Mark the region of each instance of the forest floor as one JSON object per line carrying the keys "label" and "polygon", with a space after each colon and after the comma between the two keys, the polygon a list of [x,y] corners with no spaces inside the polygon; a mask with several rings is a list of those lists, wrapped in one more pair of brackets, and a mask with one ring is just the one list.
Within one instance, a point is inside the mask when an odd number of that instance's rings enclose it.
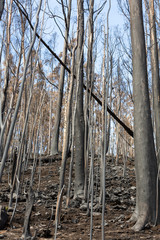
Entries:
{"label": "forest floor", "polygon": [[[125,175],[124,177],[124,169],[123,162],[120,158],[120,163],[116,166],[112,157],[107,157],[106,162],[106,201],[105,224],[105,239],[113,240],[160,239],[160,226],[147,226],[143,231],[136,233],[131,230],[132,224],[127,222],[131,216],[135,206],[135,180],[134,161],[127,159]],[[38,167],[35,175],[33,188],[35,195],[35,200],[30,223],[30,227],[32,235],[36,234],[36,239],[44,240],[47,239],[54,239],[54,233],[55,229],[54,224],[55,212],[56,206],[61,158],[57,155],[54,159],[47,160],[41,162],[41,180],[39,188],[38,187],[40,169]],[[81,198],[74,200],[73,197],[73,189],[71,192],[70,208],[66,208],[65,202],[66,198],[64,195],[63,200],[60,225],[58,227],[57,236],[57,240],[69,239],[74,240],[85,240],[90,239],[90,216],[87,216],[86,205]],[[26,190],[22,189],[21,194],[18,198],[17,208],[11,225],[9,223],[12,213],[12,211],[8,213],[9,217],[8,223],[4,230],[0,230],[0,239],[18,240],[22,237],[25,210],[26,194]],[[101,208],[97,203],[99,187],[99,163],[98,158],[94,158],[94,171],[95,175],[94,180],[94,193],[93,216],[93,240],[97,240],[101,239]],[[0,198],[0,203],[2,206],[7,207],[9,202],[10,190],[8,183],[8,178],[7,167],[6,169],[1,183]],[[25,174],[24,181],[27,185],[30,179],[32,166],[30,161],[30,166]],[[67,169],[68,173],[69,162],[68,160]],[[12,205],[15,206],[15,200]]]}

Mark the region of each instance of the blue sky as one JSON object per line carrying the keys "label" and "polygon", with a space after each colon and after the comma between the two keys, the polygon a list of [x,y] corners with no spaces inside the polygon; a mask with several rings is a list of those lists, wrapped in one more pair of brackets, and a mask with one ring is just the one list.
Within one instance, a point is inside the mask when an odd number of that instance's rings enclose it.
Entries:
{"label": "blue sky", "polygon": [[123,22],[124,24],[123,20],[123,16],[118,9],[117,0],[111,0],[112,8],[111,6],[110,18],[110,22],[111,26],[113,26],[120,25],[118,26],[123,27]]}
{"label": "blue sky", "polygon": [[[113,28],[117,26],[117,25],[121,28],[123,28],[123,18],[122,14],[118,9],[117,0],[111,0],[111,8],[109,20],[110,28]],[[55,24],[53,19],[50,20],[46,22],[48,22],[47,24],[48,26],[45,31],[46,32],[50,33],[55,32],[57,33],[57,41],[55,50],[57,54],[63,50],[63,39],[59,30]],[[54,14],[63,16],[62,15],[62,11],[60,6],[57,2],[56,0],[49,0],[49,5]],[[106,23],[106,19],[108,6],[109,4],[109,0],[108,1],[105,7],[101,13],[99,17],[100,18]],[[76,4],[77,0],[72,0],[73,5],[72,20],[73,22],[75,15],[76,17],[77,13]],[[96,9],[104,2],[100,0],[95,0],[95,9]],[[62,25],[60,25],[62,32],[64,31],[62,22],[59,23]],[[72,27],[72,22],[71,24],[71,29]],[[76,25],[75,26],[76,28]]]}

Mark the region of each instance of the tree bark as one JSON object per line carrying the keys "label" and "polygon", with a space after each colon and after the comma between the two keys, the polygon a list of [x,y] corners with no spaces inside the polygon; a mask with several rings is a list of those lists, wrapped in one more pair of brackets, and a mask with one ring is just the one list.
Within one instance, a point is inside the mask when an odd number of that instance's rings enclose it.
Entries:
{"label": "tree bark", "polygon": [[[51,148],[51,154],[57,154],[58,152],[58,148],[59,134],[59,130],[61,118],[62,98],[63,100],[63,90],[64,84],[65,70],[64,66],[61,66],[60,76],[58,92],[59,93],[58,96],[56,111],[55,123],[54,125],[52,141]],[[68,41],[69,29],[70,23],[71,7],[72,1],[70,0],[69,3],[68,13],[66,25],[65,34],[64,44],[62,60],[64,63],[65,64],[66,64],[67,54]]]}
{"label": "tree bark", "polygon": [[134,212],[132,218],[136,223],[133,228],[136,231],[143,229],[147,223],[152,223],[155,221],[156,211],[156,188],[157,166],[155,150],[153,135],[153,131],[151,119],[151,114],[149,98],[146,58],[145,44],[144,31],[142,9],[142,0],[130,0],[130,10],[131,32],[132,47],[133,81],[134,107],[134,133],[135,155],[136,179],[136,207]]}
{"label": "tree bark", "polygon": [[155,131],[156,141],[157,159],[159,165],[160,163],[160,88],[159,69],[158,49],[157,42],[157,37],[155,20],[154,3],[154,1],[153,0],[149,0],[149,16],[150,34],[150,38],[151,54],[151,58],[152,78],[152,84],[153,104],[154,118],[156,133]]}
{"label": "tree bark", "polygon": [[66,165],[68,149],[69,139],[70,127],[71,113],[72,99],[74,83],[74,73],[75,57],[75,53],[77,46],[77,42],[73,50],[72,61],[72,65],[71,76],[69,87],[69,91],[67,100],[68,104],[66,103],[65,121],[64,126],[63,144],[62,160],[61,164],[60,179],[60,192],[64,184],[65,179],[65,175]]}
{"label": "tree bark", "polygon": [[75,198],[80,192],[81,194],[84,188],[84,125],[83,104],[83,51],[84,31],[84,10],[83,6],[84,2],[83,0],[77,0],[78,16],[78,24],[77,28],[78,34],[77,36],[78,40],[77,50],[76,67],[77,90],[76,102],[75,123],[75,137],[74,135],[75,141],[75,183],[74,190]]}
{"label": "tree bark", "polygon": [[32,189],[33,188],[30,188],[28,193],[28,197],[26,203],[26,210],[24,219],[23,234],[21,238],[24,239],[33,239],[31,238],[30,225],[30,219],[31,215],[34,202],[35,198],[34,193]]}
{"label": "tree bark", "polygon": [[93,76],[93,39],[94,23],[93,19],[94,5],[94,0],[90,0],[89,5],[89,17],[88,36],[88,42],[87,61],[87,68],[86,72],[87,78],[86,88],[85,97],[85,123],[84,142],[84,147],[85,165],[85,180],[84,191],[85,199],[87,198],[87,194],[88,184],[87,186],[88,180],[88,167],[89,149],[89,135],[88,137],[89,130],[89,126],[90,122],[89,121],[90,117],[90,113],[89,106],[90,108],[91,95],[88,91],[88,89],[92,89],[93,87],[93,82],[92,84]]}

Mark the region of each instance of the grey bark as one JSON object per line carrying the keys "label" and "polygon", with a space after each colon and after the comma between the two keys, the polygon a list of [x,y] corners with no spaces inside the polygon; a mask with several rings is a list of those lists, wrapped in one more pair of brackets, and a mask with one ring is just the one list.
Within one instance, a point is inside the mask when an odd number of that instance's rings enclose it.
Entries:
{"label": "grey bark", "polygon": [[64,184],[65,174],[66,165],[68,150],[69,139],[70,127],[71,113],[72,99],[74,83],[74,75],[75,57],[75,53],[77,46],[77,42],[76,45],[73,50],[72,61],[71,78],[70,83],[68,96],[67,100],[68,104],[66,102],[66,107],[65,124],[64,129],[63,144],[62,161],[61,165],[60,178],[60,190],[61,190]]}
{"label": "grey bark", "polygon": [[[60,75],[59,84],[58,93],[58,97],[56,111],[55,122],[53,132],[53,134],[51,146],[51,154],[57,154],[58,152],[58,148],[59,134],[59,130],[61,118],[61,110],[62,106],[63,92],[64,84],[65,70],[64,66],[61,66]],[[66,25],[65,34],[65,35],[62,60],[64,64],[66,64],[67,54],[68,41],[69,29],[70,23],[71,7],[72,1],[70,0],[69,3],[68,13]],[[63,10],[63,7],[62,8]]]}
{"label": "grey bark", "polygon": [[106,128],[107,126],[105,124],[105,110],[106,92],[106,72],[105,74],[106,66],[106,38],[105,25],[104,27],[104,46],[103,55],[102,72],[102,85],[103,83],[102,90],[102,108],[101,112],[102,120],[102,130],[101,147],[101,154],[100,171],[100,197],[99,202],[102,203],[103,193],[103,174],[103,173],[105,162],[105,161],[106,143],[105,145],[106,137]]}
{"label": "grey bark", "polygon": [[106,192],[105,194],[106,188],[106,158],[107,140],[107,111],[108,97],[108,93],[107,89],[109,85],[109,15],[111,8],[111,0],[109,0],[109,7],[107,13],[107,53],[107,81],[106,83],[106,78],[103,79],[103,95],[102,114],[102,132],[103,130],[102,137],[102,154],[101,159],[103,168],[102,173],[102,183],[103,181],[102,190],[102,240],[106,239],[105,238],[105,228],[104,230],[105,224],[105,212],[106,204],[105,206]]}
{"label": "grey bark", "polygon": [[149,18],[150,32],[150,36],[151,54],[151,58],[152,78],[152,88],[153,100],[153,104],[154,118],[156,131],[155,134],[156,138],[156,142],[157,158],[158,164],[160,164],[160,88],[159,69],[158,49],[157,42],[157,37],[155,20],[154,3],[154,1],[153,0],[149,0]]}
{"label": "grey bark", "polygon": [[[7,103],[7,93],[9,81],[9,67],[10,47],[10,32],[11,26],[12,10],[12,6],[13,0],[12,0],[10,4],[10,6],[9,10],[7,5],[7,14],[6,18],[7,22],[6,37],[6,47],[5,64],[5,74],[3,88],[3,93],[0,93],[2,95],[0,96],[1,112],[0,112],[2,119],[3,122],[5,118],[5,111]],[[1,133],[3,138],[1,138],[0,153],[2,155],[4,144],[4,129],[1,129]]]}
{"label": "grey bark", "polygon": [[[120,117],[121,113],[121,91],[120,87],[121,83],[120,68],[119,59],[118,60],[117,72],[118,82],[117,97],[117,116]],[[116,156],[116,163],[117,165],[119,161],[120,147],[120,126],[117,122],[116,127],[116,146],[117,150],[115,151],[117,151]]]}
{"label": "grey bark", "polygon": [[[106,152],[107,153],[109,149],[110,143],[111,128],[111,117],[109,114],[108,119],[108,124],[107,137]],[[113,75],[112,77],[113,64],[112,60],[112,56],[111,54],[110,65],[110,94],[109,99],[110,97],[109,104],[111,107],[112,105],[112,79]]]}
{"label": "grey bark", "polygon": [[83,52],[84,28],[84,10],[83,6],[84,2],[83,0],[77,0],[78,16],[78,25],[77,29],[78,33],[78,43],[77,50],[76,67],[77,65],[76,73],[77,85],[78,89],[76,102],[75,123],[75,175],[75,183],[74,190],[75,198],[80,192],[81,194],[84,188],[84,125],[83,104]]}
{"label": "grey bark", "polygon": [[136,223],[133,228],[136,231],[143,229],[147,223],[152,223],[155,221],[156,209],[156,186],[157,166],[155,150],[153,136],[153,132],[151,118],[151,114],[149,98],[147,69],[146,60],[145,42],[142,9],[142,0],[130,0],[130,12],[132,49],[133,59],[132,57],[133,68],[133,83],[134,105],[134,133],[135,155],[136,179],[136,207],[131,219],[135,221]]}
{"label": "grey bark", "polygon": [[85,124],[84,143],[84,147],[85,165],[85,181],[84,190],[85,200],[87,197],[87,192],[88,186],[87,188],[88,176],[88,159],[89,155],[88,146],[88,134],[89,122],[90,112],[89,107],[91,98],[91,94],[88,91],[88,89],[92,89],[93,87],[92,83],[93,77],[93,38],[94,32],[93,34],[94,28],[93,16],[94,8],[94,0],[90,0],[89,5],[89,17],[88,36],[88,42],[87,61],[87,79],[85,97]]}

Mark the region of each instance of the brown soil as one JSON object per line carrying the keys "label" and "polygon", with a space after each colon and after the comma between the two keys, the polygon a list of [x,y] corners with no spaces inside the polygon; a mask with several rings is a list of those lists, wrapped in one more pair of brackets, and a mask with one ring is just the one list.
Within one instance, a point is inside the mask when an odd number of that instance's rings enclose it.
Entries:
{"label": "brown soil", "polygon": [[[123,176],[123,164],[121,160],[118,166],[116,166],[111,158],[107,157],[106,176],[106,202],[105,225],[105,239],[116,240],[125,240],[129,239],[133,240],[138,239],[160,239],[160,226],[155,227],[147,226],[143,231],[136,233],[131,230],[132,225],[126,221],[130,219],[130,218],[135,206],[135,174],[133,161],[128,159],[126,169],[125,176]],[[35,176],[34,183],[35,201],[32,213],[30,225],[32,235],[36,234],[36,239],[44,240],[47,239],[54,239],[54,230],[55,232],[54,221],[58,189],[60,162],[60,156],[53,159],[47,159],[41,163],[41,179],[39,191],[38,192],[39,170],[38,166]],[[57,240],[61,239],[83,240],[90,239],[90,221],[91,217],[87,215],[86,204],[81,198],[73,199],[73,188],[71,194],[70,207],[66,208],[65,202],[66,198],[64,194],[61,216],[61,221],[58,227]],[[0,231],[0,239],[6,239],[17,240],[22,236],[25,211],[27,184],[30,179],[32,162],[30,160],[30,168],[25,174],[24,180],[25,190],[23,186],[20,196],[19,195],[16,211],[11,226],[9,222],[13,211],[8,212],[9,220],[5,229]],[[97,205],[99,192],[99,167],[98,160],[96,157],[93,164],[95,164],[94,171],[94,193],[93,216],[93,240],[101,239],[101,206]],[[5,207],[8,207],[10,190],[8,184],[8,170],[7,166],[1,183],[0,200],[0,204]],[[69,162],[68,160],[67,169],[68,173]],[[15,199],[12,206],[15,207]]]}

